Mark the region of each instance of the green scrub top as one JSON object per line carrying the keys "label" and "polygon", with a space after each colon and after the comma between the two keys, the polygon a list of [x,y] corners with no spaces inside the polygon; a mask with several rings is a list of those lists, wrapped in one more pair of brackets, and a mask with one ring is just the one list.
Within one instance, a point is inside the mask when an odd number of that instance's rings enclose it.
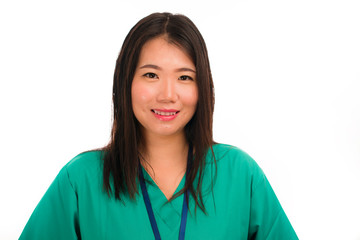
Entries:
{"label": "green scrub top", "polygon": [[[80,154],[70,161],[59,173],[33,212],[19,239],[147,239],[154,239],[153,233],[139,184],[139,191],[135,201],[124,195],[122,202],[107,194],[103,188],[103,183],[101,151],[91,151]],[[287,240],[298,239],[276,196],[263,172],[253,159],[239,149],[230,145],[216,144],[213,148],[216,161],[216,168],[210,150],[207,156],[204,177],[202,184],[204,202],[207,214],[203,213],[198,207],[196,211],[194,201],[190,196],[185,235],[185,239],[266,239]],[[184,194],[170,202],[156,185],[147,172],[143,170],[148,192],[160,234],[162,239],[178,239],[181,217],[181,213]],[[185,185],[185,176],[180,183],[175,193]]]}

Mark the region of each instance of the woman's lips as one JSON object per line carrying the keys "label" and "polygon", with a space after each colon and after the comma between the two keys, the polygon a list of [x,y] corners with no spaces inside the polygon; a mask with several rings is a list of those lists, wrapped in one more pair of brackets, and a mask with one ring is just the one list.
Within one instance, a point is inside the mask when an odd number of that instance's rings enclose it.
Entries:
{"label": "woman's lips", "polygon": [[160,120],[165,121],[169,121],[175,119],[180,111],[173,109],[153,109],[151,110],[154,115],[154,116]]}

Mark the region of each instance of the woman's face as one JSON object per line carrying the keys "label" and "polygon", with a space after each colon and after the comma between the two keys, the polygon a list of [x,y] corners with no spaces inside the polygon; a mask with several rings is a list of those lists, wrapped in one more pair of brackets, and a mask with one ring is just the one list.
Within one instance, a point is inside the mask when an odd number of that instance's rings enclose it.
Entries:
{"label": "woman's face", "polygon": [[159,37],[146,42],[141,51],[137,67],[134,76],[131,89],[132,105],[135,116],[142,126],[143,133],[148,137],[155,136],[175,136],[179,134],[184,134],[184,127],[190,120],[195,112],[198,99],[198,90],[196,82],[196,70],[193,62],[190,57],[177,46],[169,43],[163,37]]}

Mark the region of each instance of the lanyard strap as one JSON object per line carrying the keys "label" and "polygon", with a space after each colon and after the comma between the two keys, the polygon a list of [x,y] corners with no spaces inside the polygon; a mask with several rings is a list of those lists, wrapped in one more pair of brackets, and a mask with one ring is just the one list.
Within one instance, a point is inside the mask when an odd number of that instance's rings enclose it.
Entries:
{"label": "lanyard strap", "polygon": [[[146,207],[148,215],[151,225],[155,238],[155,240],[161,240],[161,239],[158,227],[155,218],[153,211],[148,193],[145,182],[143,174],[141,167],[139,164],[140,184],[141,188],[143,197]],[[188,199],[188,190],[186,190],[184,194],[182,210],[180,227],[179,234],[179,240],[183,240],[185,236],[186,223],[187,219],[188,205],[187,203]],[[187,174],[190,168],[190,166],[192,158],[192,147],[190,143],[189,148],[187,163],[187,169],[186,174]]]}

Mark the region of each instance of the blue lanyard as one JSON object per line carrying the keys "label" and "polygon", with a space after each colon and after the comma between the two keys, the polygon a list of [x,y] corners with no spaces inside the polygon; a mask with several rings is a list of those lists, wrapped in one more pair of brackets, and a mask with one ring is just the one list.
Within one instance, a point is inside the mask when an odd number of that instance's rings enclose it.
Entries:
{"label": "blue lanyard", "polygon": [[[139,164],[140,183],[143,197],[146,207],[148,215],[154,235],[156,240],[161,240],[161,239],[158,227],[155,218],[149,197],[146,186],[143,174],[141,167]],[[188,189],[184,194],[181,219],[179,234],[179,240],[184,240],[185,234],[186,225],[188,208],[187,200],[188,198]],[[186,174],[187,174],[190,168],[190,164],[192,159],[192,147],[190,143],[189,148],[187,163],[187,169]]]}

